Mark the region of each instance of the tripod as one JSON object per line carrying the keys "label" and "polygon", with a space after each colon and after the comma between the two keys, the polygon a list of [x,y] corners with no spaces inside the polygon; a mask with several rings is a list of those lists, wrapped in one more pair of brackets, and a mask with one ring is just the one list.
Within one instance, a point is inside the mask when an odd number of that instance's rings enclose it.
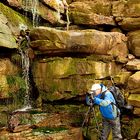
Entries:
{"label": "tripod", "polygon": [[93,115],[95,121],[96,127],[97,133],[98,131],[98,135],[100,138],[100,131],[99,127],[96,116],[95,111],[94,104],[92,103],[89,107],[88,111],[86,113],[85,118],[82,124],[82,129],[87,121],[86,135],[87,137],[88,133],[89,125],[92,115]]}

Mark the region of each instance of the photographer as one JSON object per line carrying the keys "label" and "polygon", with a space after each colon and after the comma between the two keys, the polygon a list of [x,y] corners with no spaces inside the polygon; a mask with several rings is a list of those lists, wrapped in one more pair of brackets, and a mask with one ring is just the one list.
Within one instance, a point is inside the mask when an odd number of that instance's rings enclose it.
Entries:
{"label": "photographer", "polygon": [[[120,116],[118,112],[120,112],[118,108],[117,108],[115,104],[116,104],[115,100],[111,92],[102,84],[93,84],[90,91],[89,91],[87,96],[86,97],[86,103],[91,106],[95,104],[99,105],[99,107],[102,117],[102,125],[101,138],[99,139],[103,140],[107,140],[110,132],[112,129],[112,132],[113,140],[120,140],[122,139],[121,132],[120,120]],[[104,94],[105,96],[103,100],[102,98],[102,93],[106,93]]]}

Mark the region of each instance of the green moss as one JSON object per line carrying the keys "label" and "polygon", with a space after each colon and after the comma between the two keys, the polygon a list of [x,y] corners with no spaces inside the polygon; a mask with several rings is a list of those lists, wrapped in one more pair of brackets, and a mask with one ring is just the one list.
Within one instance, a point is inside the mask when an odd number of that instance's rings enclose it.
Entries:
{"label": "green moss", "polygon": [[13,97],[14,103],[13,105],[19,107],[17,106],[21,106],[24,102],[25,95],[26,91],[26,86],[25,82],[21,77],[17,76],[10,76],[10,75],[5,78],[7,78],[7,82],[9,86],[9,90],[10,88],[8,95],[9,93],[9,95],[12,99]]}
{"label": "green moss", "polygon": [[16,53],[17,54],[12,54],[11,58],[11,62],[19,66],[23,65],[22,64],[22,60],[21,55]]}
{"label": "green moss", "polygon": [[15,77],[11,76],[7,76],[7,82],[9,86],[16,84],[15,83]]}
{"label": "green moss", "polygon": [[13,86],[16,84],[18,85],[19,89],[26,89],[26,85],[24,80],[20,77],[18,76],[13,76],[9,75],[5,78],[7,78],[7,83],[10,84],[8,85],[12,87]]}
{"label": "green moss", "polygon": [[29,26],[30,28],[31,26],[31,24],[29,20],[22,15],[8,7],[1,3],[0,2],[0,7],[1,11],[7,18],[10,23],[14,26],[19,26],[20,23],[21,25],[21,23]]}
{"label": "green moss", "polygon": [[49,134],[58,132],[66,130],[69,130],[67,128],[61,127],[52,128],[48,127],[40,127],[32,130],[34,131],[32,132],[37,132]]}

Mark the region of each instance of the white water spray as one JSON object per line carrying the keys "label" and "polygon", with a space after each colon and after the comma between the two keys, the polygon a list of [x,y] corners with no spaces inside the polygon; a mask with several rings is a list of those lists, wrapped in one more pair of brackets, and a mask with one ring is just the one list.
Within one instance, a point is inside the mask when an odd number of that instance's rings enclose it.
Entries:
{"label": "white water spray", "polygon": [[26,13],[25,12],[25,16],[27,16],[27,12],[31,12],[32,14],[32,19],[33,27],[34,27],[38,26],[39,18],[38,14],[39,12],[38,13],[39,0],[22,0],[22,4],[24,9]]}
{"label": "white water spray", "polygon": [[33,0],[32,3],[32,8],[31,12],[32,10],[33,22],[33,27],[37,26],[38,24],[38,17],[39,19],[37,8],[39,4],[39,1],[37,0]]}
{"label": "white water spray", "polygon": [[21,55],[22,61],[22,76],[25,82],[26,89],[25,92],[24,103],[24,107],[20,109],[17,110],[19,111],[24,111],[31,108],[30,100],[29,96],[30,98],[30,85],[29,72],[30,62],[27,50],[25,51],[24,51],[20,48],[19,47],[19,51]]}
{"label": "white water spray", "polygon": [[[25,91],[24,102],[24,104],[23,108],[15,110],[16,111],[25,111],[29,109],[31,109],[30,96],[30,83],[29,74],[30,64],[30,60],[28,55],[28,51],[30,40],[28,36],[26,34],[25,37],[20,38],[19,43],[19,52],[21,56],[22,60],[21,58],[22,66],[22,78],[24,79],[26,88]],[[29,28],[26,25],[22,24],[20,24],[19,27],[19,29],[25,32],[27,32],[25,31]],[[23,50],[22,47],[22,41],[26,41],[26,46],[24,46]]]}

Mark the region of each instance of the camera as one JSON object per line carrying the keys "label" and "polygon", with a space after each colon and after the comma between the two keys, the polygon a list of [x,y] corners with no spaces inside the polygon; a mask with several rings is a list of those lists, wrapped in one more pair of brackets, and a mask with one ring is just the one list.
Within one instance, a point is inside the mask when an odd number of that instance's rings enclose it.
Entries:
{"label": "camera", "polygon": [[96,97],[96,92],[94,91],[88,91],[87,94],[91,99],[94,99],[95,95]]}
{"label": "camera", "polygon": [[96,96],[96,92],[94,91],[88,91],[90,92],[86,92],[86,104],[89,105],[93,105],[94,103],[94,97]]}

